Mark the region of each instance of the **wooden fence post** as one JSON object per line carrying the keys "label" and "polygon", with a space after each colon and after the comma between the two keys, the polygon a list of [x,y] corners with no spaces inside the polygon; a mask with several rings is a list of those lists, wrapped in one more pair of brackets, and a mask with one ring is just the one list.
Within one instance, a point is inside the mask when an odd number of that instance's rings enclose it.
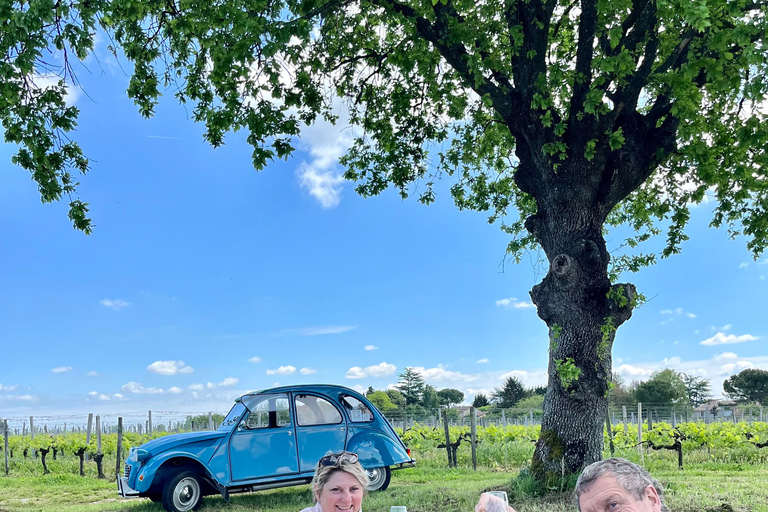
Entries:
{"label": "wooden fence post", "polygon": [[214,430],[213,423],[212,412],[209,412],[208,415],[208,430]]}
{"label": "wooden fence post", "polygon": [[644,460],[644,455],[642,447],[642,403],[638,401],[638,413],[637,411],[638,419],[637,425],[638,429],[638,449],[640,454],[641,462]]}
{"label": "wooden fence post", "polygon": [[627,409],[626,405],[622,405],[622,412],[624,429],[624,433],[627,434],[628,433],[627,416]]}
{"label": "wooden fence post", "polygon": [[473,468],[476,472],[477,466],[476,450],[477,438],[477,410],[473,405],[470,409],[471,416],[470,421],[471,445],[471,453]]}
{"label": "wooden fence post", "polygon": [[449,469],[453,467],[453,461],[451,451],[451,447],[449,429],[449,419],[447,415],[443,416],[443,421],[445,440],[445,444],[447,453]]}
{"label": "wooden fence post", "polygon": [[101,454],[102,450],[101,424],[99,415],[97,415],[95,419],[95,423],[97,436],[97,454]]}
{"label": "wooden fence post", "polygon": [[[30,432],[31,438],[33,441],[35,436],[35,432],[33,416],[30,416]],[[37,458],[37,450],[33,448],[33,458]]]}
{"label": "wooden fence post", "polygon": [[9,443],[8,424],[7,419],[3,421],[3,431],[4,445],[5,467],[5,474],[9,476]]}
{"label": "wooden fence post", "polygon": [[117,425],[117,437],[116,460],[116,477],[119,479],[121,476],[121,464],[122,446],[123,424],[123,418],[118,416]]}
{"label": "wooden fence post", "polygon": [[610,415],[608,409],[606,409],[605,422],[609,438],[609,444],[611,456],[613,457],[615,452],[614,440],[613,435],[611,422]]}
{"label": "wooden fence post", "polygon": [[148,412],[147,432],[149,434],[151,434],[153,431],[152,417],[152,413],[150,409]]}

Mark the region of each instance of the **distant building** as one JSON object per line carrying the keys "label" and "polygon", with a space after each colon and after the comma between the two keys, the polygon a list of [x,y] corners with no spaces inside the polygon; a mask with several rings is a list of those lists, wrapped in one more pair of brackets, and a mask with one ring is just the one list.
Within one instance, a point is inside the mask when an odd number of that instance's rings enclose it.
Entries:
{"label": "distant building", "polygon": [[[471,408],[470,406],[459,406],[451,408],[459,412],[460,417],[469,417]],[[477,409],[477,418],[483,418],[487,413],[479,409]]]}
{"label": "distant building", "polygon": [[713,421],[719,418],[729,418],[733,415],[734,407],[736,406],[736,402],[731,400],[722,400],[712,399],[696,407],[693,411],[692,420],[698,420]]}

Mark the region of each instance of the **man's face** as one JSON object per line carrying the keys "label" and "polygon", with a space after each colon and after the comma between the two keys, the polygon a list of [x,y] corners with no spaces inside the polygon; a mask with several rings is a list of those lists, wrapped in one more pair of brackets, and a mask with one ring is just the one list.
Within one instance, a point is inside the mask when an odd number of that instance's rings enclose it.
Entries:
{"label": "man's face", "polygon": [[638,501],[633,495],[621,486],[613,475],[603,474],[579,497],[580,512],[661,512],[661,503],[658,495],[654,487],[649,485],[645,490],[642,499]]}

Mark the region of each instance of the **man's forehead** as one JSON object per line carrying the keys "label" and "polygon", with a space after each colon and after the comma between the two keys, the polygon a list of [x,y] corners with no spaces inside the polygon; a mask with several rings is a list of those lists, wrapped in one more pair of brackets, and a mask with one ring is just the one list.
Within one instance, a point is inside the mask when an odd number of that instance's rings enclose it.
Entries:
{"label": "man's forehead", "polygon": [[611,474],[603,474],[590,484],[579,497],[579,502],[583,505],[596,501],[601,503],[605,500],[611,499],[622,498],[626,497],[627,493],[626,489],[620,484],[615,476]]}

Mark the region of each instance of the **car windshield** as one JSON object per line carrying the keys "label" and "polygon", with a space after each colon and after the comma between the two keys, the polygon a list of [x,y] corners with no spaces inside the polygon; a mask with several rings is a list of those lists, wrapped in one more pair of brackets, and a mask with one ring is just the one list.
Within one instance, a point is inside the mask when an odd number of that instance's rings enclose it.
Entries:
{"label": "car windshield", "polygon": [[223,430],[228,431],[239,422],[246,410],[245,406],[241,402],[237,402],[232,408],[227,415],[220,425],[217,430]]}

